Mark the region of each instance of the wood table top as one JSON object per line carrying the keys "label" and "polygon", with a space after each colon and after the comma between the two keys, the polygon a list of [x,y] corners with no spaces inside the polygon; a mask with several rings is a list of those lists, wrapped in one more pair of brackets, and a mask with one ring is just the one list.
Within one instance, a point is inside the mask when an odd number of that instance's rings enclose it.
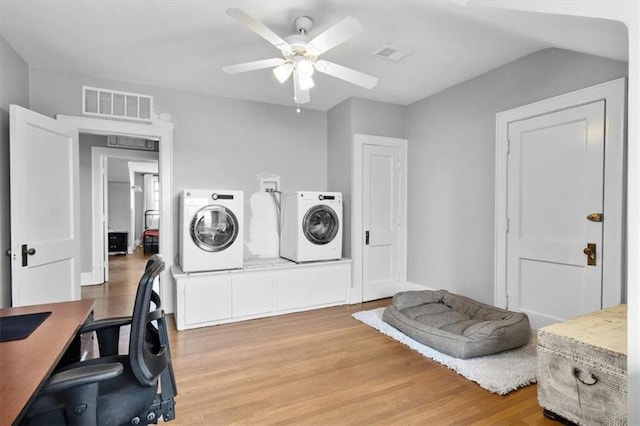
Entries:
{"label": "wood table top", "polygon": [[2,403],[0,407],[0,425],[6,425],[16,423],[24,413],[65,352],[81,326],[92,312],[94,304],[93,299],[75,301],[7,308],[0,309],[0,317],[51,311],[51,315],[47,318],[25,339],[4,342],[0,342],[0,399]]}

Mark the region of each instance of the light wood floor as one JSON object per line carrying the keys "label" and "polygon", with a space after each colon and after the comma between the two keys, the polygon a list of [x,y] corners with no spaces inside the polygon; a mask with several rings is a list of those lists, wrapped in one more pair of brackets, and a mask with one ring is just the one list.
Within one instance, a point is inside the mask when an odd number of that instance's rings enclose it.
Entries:
{"label": "light wood floor", "polygon": [[[199,329],[171,333],[171,347],[179,394],[176,400],[176,425],[228,425],[232,424],[251,425],[373,425],[558,425],[544,417],[536,399],[536,386],[532,385],[504,396],[495,395],[352,318],[352,312],[388,305],[389,299],[361,304],[331,308]],[[131,314],[136,285],[146,258],[139,253],[134,255],[113,257],[110,282],[104,285],[83,288],[83,297],[96,298],[96,318]]]}

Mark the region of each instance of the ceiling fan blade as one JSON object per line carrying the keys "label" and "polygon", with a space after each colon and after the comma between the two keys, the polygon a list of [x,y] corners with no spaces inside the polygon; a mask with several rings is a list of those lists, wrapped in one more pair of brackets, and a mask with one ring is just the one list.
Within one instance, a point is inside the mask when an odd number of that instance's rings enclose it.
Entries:
{"label": "ceiling fan blade", "polygon": [[230,8],[225,12],[230,16],[268,41],[279,49],[284,52],[291,52],[291,46],[283,39],[263,24],[252,17],[239,8]]}
{"label": "ceiling fan blade", "polygon": [[357,85],[367,89],[373,89],[377,84],[378,79],[370,75],[324,60],[317,60],[314,65],[317,71],[321,72]]}
{"label": "ceiling fan blade", "polygon": [[350,39],[361,32],[362,28],[357,20],[351,17],[347,16],[337,23],[316,37],[307,44],[307,50],[314,55],[317,56],[338,45]]}
{"label": "ceiling fan blade", "polygon": [[267,68],[276,67],[282,65],[286,62],[283,58],[270,58],[272,59],[267,59],[249,62],[222,67],[223,71],[230,74],[234,74],[239,73],[256,70]]}
{"label": "ceiling fan blade", "polygon": [[310,102],[310,90],[308,89],[304,90],[300,88],[300,80],[297,72],[293,72],[294,94],[294,100],[296,104],[304,104]]}

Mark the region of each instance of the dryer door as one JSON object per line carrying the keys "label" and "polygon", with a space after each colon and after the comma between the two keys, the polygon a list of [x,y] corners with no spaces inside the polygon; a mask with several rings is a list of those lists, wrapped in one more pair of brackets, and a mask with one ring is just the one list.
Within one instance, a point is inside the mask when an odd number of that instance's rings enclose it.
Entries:
{"label": "dryer door", "polygon": [[333,209],[326,205],[317,205],[310,208],[306,213],[303,219],[302,228],[304,234],[308,241],[317,245],[323,245],[331,242],[336,236],[338,232],[340,224],[337,215]]}
{"label": "dryer door", "polygon": [[224,250],[231,246],[238,236],[239,228],[239,224],[237,218],[231,210],[221,205],[209,205],[197,211],[192,220],[190,228],[191,236],[194,243],[203,250],[210,252],[216,252]]}

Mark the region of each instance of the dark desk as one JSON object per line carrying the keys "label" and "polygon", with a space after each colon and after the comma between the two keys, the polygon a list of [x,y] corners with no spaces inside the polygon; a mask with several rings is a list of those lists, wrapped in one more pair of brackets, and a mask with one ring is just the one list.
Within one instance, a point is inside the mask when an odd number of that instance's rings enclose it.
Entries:
{"label": "dark desk", "polygon": [[53,312],[33,332],[30,336],[25,339],[5,342],[0,342],[0,409],[0,425],[8,425],[14,423],[21,418],[33,399],[61,358],[72,341],[80,327],[85,321],[93,310],[94,300],[85,300],[0,309],[0,316],[8,316],[48,311]]}

